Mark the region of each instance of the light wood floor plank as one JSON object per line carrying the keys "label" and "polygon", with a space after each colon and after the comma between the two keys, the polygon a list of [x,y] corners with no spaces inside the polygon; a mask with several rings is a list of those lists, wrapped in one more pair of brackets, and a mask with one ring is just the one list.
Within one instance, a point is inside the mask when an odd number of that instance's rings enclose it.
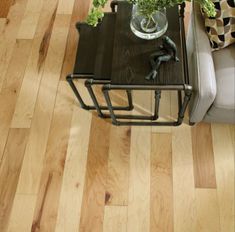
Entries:
{"label": "light wood floor plank", "polygon": [[57,14],[72,14],[75,0],[59,0],[59,2]]}
{"label": "light wood floor plank", "polygon": [[71,89],[65,81],[61,81],[59,85],[55,107],[47,145],[46,153],[44,161],[44,165],[42,173],[40,182],[39,193],[37,199],[36,209],[34,213],[34,219],[32,229],[32,231],[53,231],[55,230],[57,214],[59,206],[59,201],[64,170],[70,131],[73,108],[73,102],[74,102]]}
{"label": "light wood floor plank", "polygon": [[45,61],[47,56],[53,28],[57,7],[57,0],[47,0],[49,1],[44,1],[44,3],[39,20],[39,23],[37,27],[35,36],[33,41],[32,50],[28,64],[26,70],[25,75],[19,95],[15,109],[14,115],[12,121],[11,127],[16,128],[29,128],[31,125],[37,97],[39,88],[45,65]]}
{"label": "light wood floor plank", "polygon": [[[149,231],[150,227],[150,164],[151,142],[151,127],[132,127],[131,140],[130,164],[129,185],[129,195],[128,212],[128,216],[127,231],[134,231],[136,232]],[[145,146],[142,145],[145,144]]]}
{"label": "light wood floor plank", "polygon": [[106,187],[106,205],[116,205],[123,206],[128,204],[128,197],[129,179],[128,181],[130,158],[130,145],[131,127],[120,127],[112,126],[110,136],[109,160],[108,161],[108,175]]}
{"label": "light wood floor plank", "polygon": [[229,128],[230,128],[230,132],[233,145],[234,151],[235,149],[235,125],[230,125]]}
{"label": "light wood floor plank", "polygon": [[13,1],[14,0],[1,0],[0,3],[0,18],[7,18],[11,5],[12,7]]}
{"label": "light wood floor plank", "polygon": [[196,189],[195,191],[196,205],[196,231],[205,232],[221,232],[224,231],[220,229],[220,223],[219,208],[217,194],[217,190],[215,189]]}
{"label": "light wood floor plank", "polygon": [[[212,140],[208,125],[197,125],[193,128],[186,125],[188,121],[187,113],[183,125],[177,128],[172,127],[116,127],[111,124],[109,119],[99,119],[94,111],[85,111],[81,109],[69,85],[65,80],[66,75],[72,72],[79,37],[75,25],[77,21],[84,21],[92,4],[93,0],[16,0],[10,1],[0,0],[0,12],[4,12],[5,18],[0,18],[0,147],[2,159],[0,166],[0,232],[51,232],[56,231],[75,232],[154,232],[233,232],[235,219],[234,210],[234,176],[235,130],[234,125],[212,125]],[[160,115],[164,120],[178,116],[177,93],[162,92]],[[135,90],[133,94],[135,110],[129,113],[148,114],[153,110],[153,94]],[[115,105],[126,105],[126,94],[122,91],[112,91],[111,98]],[[83,81],[78,81],[76,85],[86,101],[92,103],[83,85]],[[104,102],[100,88],[94,88],[100,102]],[[199,186],[208,187],[213,178],[218,184],[212,188],[198,188]],[[186,8],[186,25],[188,25],[189,3]],[[105,11],[110,11],[110,0],[105,7]],[[197,179],[201,184],[195,186]],[[197,172],[193,168],[197,163]],[[26,40],[16,38],[31,38]]]}
{"label": "light wood floor plank", "polygon": [[[67,36],[70,16],[64,15],[57,15],[55,22],[55,26],[52,33],[51,43],[50,44],[48,54],[46,59],[45,64],[44,74],[42,78],[35,110],[35,115],[32,124],[29,138],[29,142],[27,147],[24,161],[20,177],[18,188],[18,193],[29,194],[37,194],[40,181],[40,176],[42,169],[43,165],[43,161],[46,149],[47,141],[49,133],[57,89],[61,68]],[[35,156],[31,157],[32,152]]]}
{"label": "light wood floor plank", "polygon": [[[8,22],[6,18],[0,18],[0,35],[3,35],[5,29],[7,25],[7,21]],[[3,38],[1,42],[0,45],[0,52],[4,51],[3,50],[5,44],[2,42],[3,40]],[[1,57],[1,53],[0,54],[0,58]]]}
{"label": "light wood floor plank", "polygon": [[150,210],[150,231],[153,232],[159,231],[164,232],[173,232],[174,223],[173,222],[173,187],[172,164],[172,138],[171,134],[152,134],[152,138],[151,161],[151,188],[150,203],[151,201]]}
{"label": "light wood floor plank", "polygon": [[6,78],[6,74],[8,67],[10,61],[13,53],[16,40],[17,33],[19,29],[19,27],[23,17],[27,2],[27,0],[15,0],[13,5],[11,7],[7,18],[5,27],[4,28],[3,33],[0,34],[0,86],[0,92],[1,92],[5,78]]}
{"label": "light wood floor plank", "polygon": [[40,15],[42,6],[43,6],[43,0],[28,0],[28,1],[24,15],[20,26],[19,33],[18,31],[17,39],[33,39],[35,34],[36,29]]}
{"label": "light wood floor plank", "polygon": [[[30,225],[25,225],[26,228],[26,226],[31,228],[30,232],[34,232],[38,231],[42,232],[47,231],[55,231],[56,222],[59,200],[59,196],[61,189],[61,185],[62,175],[60,172],[52,171],[48,173],[43,172],[40,185],[40,189],[35,202],[32,202],[33,205],[30,206],[34,208],[34,211],[30,213],[30,218],[31,219],[26,222]],[[33,218],[31,214],[31,213],[33,214]]]}
{"label": "light wood floor plank", "polygon": [[[5,18],[0,18],[0,34],[2,34],[5,28],[7,21],[7,19]],[[0,47],[0,49],[1,49],[1,48]]]}
{"label": "light wood floor plank", "polygon": [[235,178],[234,171],[234,162],[235,150],[232,139],[231,133],[229,125],[217,124],[212,124],[212,131],[213,141],[215,160],[215,165],[217,184],[217,188],[219,205],[220,215],[221,231],[233,232],[235,228],[235,223],[234,218],[235,214],[234,211],[234,207],[235,203],[234,198],[235,193],[234,188],[234,182]]}
{"label": "light wood floor plank", "polygon": [[0,231],[5,232],[7,228],[11,210],[17,186],[19,176],[20,172],[25,151],[25,149],[28,137],[28,129],[11,129],[9,133],[8,139],[5,150],[2,162],[0,168]]}
{"label": "light wood floor plank", "polygon": [[105,207],[105,186],[107,178],[108,160],[109,142],[110,134],[110,130],[111,126],[110,123],[98,118],[93,115],[90,134],[89,148],[86,174],[86,178],[84,191],[82,207],[80,225],[80,232],[90,231],[103,232],[104,205]]}
{"label": "light wood floor plank", "polygon": [[188,125],[183,125],[177,128],[173,128],[172,137],[173,174],[173,183],[174,205],[174,232],[196,232],[195,207],[195,191],[194,186],[193,163],[192,150],[191,133],[191,129]]}
{"label": "light wood floor plank", "polygon": [[56,232],[63,231],[78,231],[80,218],[81,218],[81,211],[83,192],[84,188],[87,158],[89,137],[90,133],[91,115],[90,113],[82,110],[75,106],[73,116],[71,127],[69,143],[68,148],[67,155],[65,163],[63,181],[60,200],[60,206],[58,210],[58,215],[56,227]]}
{"label": "light wood floor plank", "polygon": [[[17,194],[37,195],[39,191],[40,179],[43,168],[43,161],[45,154],[48,136],[50,127],[57,89],[63,58],[67,36],[70,16],[66,15],[57,15],[55,22],[55,26],[53,30],[47,58],[45,62],[45,68],[39,92],[38,100],[36,104],[35,115],[30,132],[28,144],[27,146],[18,184],[17,189]],[[33,214],[36,206],[36,200],[34,201],[27,202],[28,206],[28,210],[21,219],[21,227],[24,228],[32,227]],[[19,212],[21,204],[16,204],[15,208],[15,212]],[[29,219],[24,218],[24,216],[29,218]]]}
{"label": "light wood floor plank", "polygon": [[33,218],[34,205],[35,205],[37,197],[36,195],[32,195],[16,194],[14,201],[8,228],[7,232],[11,232],[22,231],[27,232],[31,231],[31,225]]}
{"label": "light wood floor plank", "polygon": [[151,115],[152,111],[152,93],[148,91],[132,91],[133,102],[135,107],[134,112],[138,114],[144,114]]}
{"label": "light wood floor plank", "polygon": [[63,65],[61,76],[61,80],[64,80],[68,74],[72,73],[75,60],[76,53],[78,42],[78,32],[75,26],[77,22],[85,21],[89,7],[90,3],[90,0],[83,1],[81,0],[76,0],[74,4],[74,6],[70,25],[69,32],[66,49]]}
{"label": "light wood floor plank", "polygon": [[104,221],[104,225],[103,232],[111,232],[109,231],[116,232],[127,232],[127,207],[125,206],[106,206],[105,209]]}
{"label": "light wood floor plank", "polygon": [[0,151],[0,164],[1,161],[8,134],[16,103],[17,99],[20,89],[29,55],[31,49],[32,41],[28,40],[18,40],[15,44],[12,58],[9,65],[6,75],[6,81],[4,82],[2,91],[0,94]]}
{"label": "light wood floor plank", "polygon": [[[170,94],[170,99],[171,105],[170,103],[171,111],[171,116],[172,120],[177,120],[178,116],[178,95],[177,91],[171,91]],[[184,114],[187,115],[187,114],[188,113]]]}
{"label": "light wood floor plank", "polygon": [[206,123],[200,123],[198,124],[192,128],[192,140],[194,167],[194,171],[195,187],[198,188],[216,188],[215,166],[214,161],[214,157],[212,141],[211,129],[211,125]]}

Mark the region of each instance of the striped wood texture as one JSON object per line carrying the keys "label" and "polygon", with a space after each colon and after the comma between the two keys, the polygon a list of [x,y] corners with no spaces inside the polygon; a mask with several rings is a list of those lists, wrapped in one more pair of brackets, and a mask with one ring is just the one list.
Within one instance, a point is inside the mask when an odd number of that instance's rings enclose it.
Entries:
{"label": "striped wood texture", "polygon": [[[76,232],[221,232],[234,232],[234,177],[235,130],[234,126],[201,123],[192,128],[185,124],[178,128],[162,127],[114,127],[110,122],[99,119],[95,114],[80,109],[65,79],[66,74],[72,71],[78,37],[74,24],[80,20],[84,20],[91,5],[90,0],[0,0],[0,232]],[[166,120],[174,116],[177,105],[174,94],[167,92],[162,95],[161,119]],[[152,108],[151,100],[152,94],[135,93],[134,96],[138,111],[148,111]],[[86,99],[90,101],[81,83],[77,84]],[[121,94],[114,94],[115,102],[123,102]],[[187,9],[186,26],[189,13]]]}

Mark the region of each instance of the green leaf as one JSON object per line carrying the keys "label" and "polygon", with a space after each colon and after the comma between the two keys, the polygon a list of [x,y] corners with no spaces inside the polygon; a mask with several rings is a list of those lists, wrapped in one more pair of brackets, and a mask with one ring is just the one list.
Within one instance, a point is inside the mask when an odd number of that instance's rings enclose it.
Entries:
{"label": "green leaf", "polygon": [[[137,4],[139,9],[139,12],[147,17],[153,15],[154,11],[165,8],[168,8],[182,3],[187,0],[126,0],[128,2],[132,4]],[[93,26],[97,26],[98,22],[103,18],[104,14],[102,11],[102,7],[103,9],[108,0],[93,0],[93,7],[87,18],[87,22],[88,24]],[[213,0],[194,0],[196,1],[200,4],[206,14],[210,17],[215,17],[216,13],[215,7],[212,1]],[[191,1],[192,0],[188,0],[187,1]]]}
{"label": "green leaf", "polygon": [[86,20],[88,24],[95,27],[96,25],[97,27],[98,22],[103,18],[104,14],[105,13],[101,12],[103,11],[97,8],[92,8],[92,9]]}

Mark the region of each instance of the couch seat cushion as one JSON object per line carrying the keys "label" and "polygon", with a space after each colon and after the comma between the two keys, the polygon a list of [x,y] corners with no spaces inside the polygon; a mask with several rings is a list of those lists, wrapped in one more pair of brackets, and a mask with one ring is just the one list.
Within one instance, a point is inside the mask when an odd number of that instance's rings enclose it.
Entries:
{"label": "couch seat cushion", "polygon": [[213,105],[217,108],[227,109],[230,110],[235,109],[235,44],[228,46],[228,47],[218,51],[213,52],[213,58],[214,62],[216,79],[217,87],[217,92],[215,100]]}

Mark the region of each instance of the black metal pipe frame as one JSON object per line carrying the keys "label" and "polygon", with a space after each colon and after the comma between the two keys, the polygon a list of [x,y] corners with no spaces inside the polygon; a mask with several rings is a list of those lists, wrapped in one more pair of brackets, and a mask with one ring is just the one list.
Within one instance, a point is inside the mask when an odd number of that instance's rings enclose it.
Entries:
{"label": "black metal pipe frame", "polygon": [[[102,109],[101,107],[100,107],[93,90],[92,87],[92,85],[103,85],[107,84],[107,81],[102,81],[90,79],[88,79],[85,81],[85,85],[92,99],[97,111],[99,116],[102,118],[110,118],[113,116],[110,114],[106,114],[101,111]],[[113,112],[114,111],[119,110],[126,111],[130,111],[134,109],[133,103],[132,100],[131,90],[129,89],[126,90],[128,102],[128,106],[113,106],[112,103],[111,103]],[[127,115],[123,114],[121,115],[117,114],[114,116],[118,119],[130,119],[149,120],[156,120],[157,118],[156,114],[147,116],[137,115],[135,116],[131,115]],[[104,106],[103,110],[109,110],[108,106],[106,106],[105,108]],[[112,101],[111,100],[109,96],[110,102]]]}
{"label": "black metal pipe frame", "polygon": [[180,14],[179,12],[180,18],[180,23],[181,37],[181,45],[183,52],[182,51],[183,56],[184,68],[184,73],[185,83],[188,83],[189,85],[189,79],[188,62],[187,52],[186,43],[185,32],[184,21],[184,17],[185,9],[186,5],[184,1],[181,5],[180,3]]}
{"label": "black metal pipe frame", "polygon": [[[89,78],[94,78],[93,74],[69,74],[66,79],[69,84],[71,87],[76,97],[80,104],[81,108],[85,109],[86,110],[96,110],[99,116],[105,118],[110,118],[110,116],[102,113],[102,110],[108,110],[108,107],[99,105],[98,101],[96,97],[92,88],[92,85],[96,84],[97,85],[102,85],[106,84],[110,82],[109,80],[100,80],[86,79]],[[73,79],[85,79],[85,85],[87,88],[91,98],[94,104],[93,106],[89,105],[86,104],[79,93],[77,88],[74,83]],[[115,106],[113,110],[131,111],[133,109],[133,105],[131,91],[127,89],[126,93],[127,91],[128,106]]]}
{"label": "black metal pipe frame", "polygon": [[[110,118],[111,116],[102,112],[102,110],[109,110],[108,106],[100,106],[98,102],[92,87],[94,85],[103,85],[108,84],[106,83],[111,81],[104,81],[89,79],[88,78],[85,82],[85,85],[92,100],[99,116],[102,118]],[[128,106],[114,106],[113,109],[116,110],[129,111],[133,110],[134,106],[133,105],[131,92],[130,90],[126,90],[128,102]]]}
{"label": "black metal pipe frame", "polygon": [[[185,33],[184,26],[184,11],[185,5],[184,3],[180,5],[180,15],[181,39],[184,67],[184,79],[187,84],[181,85],[111,85],[109,80],[94,80],[94,75],[90,74],[72,74],[67,76],[67,80],[70,85],[82,108],[88,110],[96,110],[99,116],[103,118],[111,118],[114,125],[150,126],[178,126],[182,124],[184,117],[185,112],[191,97],[192,93],[192,88],[189,84],[188,67],[188,63],[186,51]],[[134,106],[133,105],[131,93],[134,90],[140,91],[143,90],[151,90],[155,92],[155,104],[154,115],[147,116],[137,115],[118,115],[113,112],[116,110],[124,110],[129,111],[133,110]],[[178,108],[179,108],[177,121],[165,122],[156,121],[159,116],[159,111],[161,92],[166,90],[173,91],[178,91]],[[128,102],[128,106],[113,106],[108,92],[112,90],[126,90],[127,94]],[[85,104],[78,91],[74,84],[73,79],[86,79],[85,84],[86,87],[95,106],[90,106]],[[102,89],[107,105],[108,106],[100,106],[92,88],[92,85],[103,85]],[[114,13],[115,12],[115,8],[118,4],[118,1],[111,1],[111,8]],[[117,119],[144,120],[148,120],[151,122],[143,121],[121,121]],[[101,110],[109,110],[110,114],[104,114]],[[182,102],[182,91],[184,91],[184,98]]]}
{"label": "black metal pipe frame", "polygon": [[[83,79],[88,78],[94,76],[91,74],[72,74],[67,76],[67,80],[70,85],[82,108],[86,110],[96,110],[99,116],[103,118],[111,118],[114,125],[141,125],[145,126],[148,125],[152,126],[156,125],[163,126],[176,126],[181,124],[183,120],[185,111],[191,96],[192,91],[192,87],[188,85],[167,85],[169,86],[161,85],[153,85],[149,86],[143,85],[130,85],[132,86],[124,85],[111,85],[109,80],[100,80],[86,79],[85,85],[95,106],[92,106],[85,104],[74,83],[72,79]],[[154,115],[145,116],[139,115],[122,115],[114,114],[114,111],[117,110],[130,111],[134,109],[131,92],[133,90],[155,90],[155,104]],[[178,90],[178,102],[179,107],[178,120],[171,122],[153,122],[158,119],[159,108],[161,95],[161,90]],[[109,94],[109,90],[126,90],[127,94],[128,102],[128,106],[113,106]],[[104,94],[105,99],[107,103],[107,106],[100,106],[92,88],[92,85],[103,85],[102,90]],[[139,121],[140,122],[133,121],[131,122],[117,121],[117,119],[148,120],[152,122],[145,122]],[[184,102],[183,104],[182,101],[181,90],[186,92]],[[109,110],[110,114],[104,114],[101,110]]]}
{"label": "black metal pipe frame", "polygon": [[[184,117],[185,112],[191,97],[192,93],[192,86],[188,85],[189,81],[188,70],[188,63],[186,49],[186,45],[184,25],[184,15],[185,3],[180,5],[180,19],[181,35],[181,39],[184,67],[184,79],[187,84],[183,85],[153,85],[149,86],[143,85],[115,85],[107,84],[103,86],[102,90],[108,106],[112,120],[112,124],[116,125],[149,126],[178,126],[182,124]],[[145,118],[152,122],[140,121],[118,121],[121,117],[115,115],[109,93],[110,90],[151,90],[155,91],[155,105],[154,116]],[[161,95],[161,91],[165,90],[174,91],[178,91],[178,109],[179,109],[177,121],[167,122],[162,122],[156,121],[158,118],[160,101]],[[132,115],[124,115],[121,119],[128,119],[141,120],[141,118],[146,116]],[[184,91],[184,99],[182,103],[182,91]],[[115,4],[113,3],[112,9],[115,9]]]}
{"label": "black metal pipe frame", "polygon": [[117,0],[113,0],[110,4],[111,9],[113,13],[116,12],[116,8],[118,5],[118,1]]}
{"label": "black metal pipe frame", "polygon": [[[121,126],[131,125],[134,126],[178,126],[182,124],[187,106],[190,100],[192,93],[192,87],[188,85],[180,85],[174,86],[174,88],[171,86],[155,85],[151,86],[141,85],[136,86],[130,85],[113,85],[107,84],[103,86],[102,90],[104,94],[110,113],[111,118],[114,125]],[[116,116],[114,112],[112,104],[109,93],[110,90],[118,90],[116,89],[129,90],[154,90],[155,92],[155,109],[154,116],[147,117],[149,116],[130,115],[128,116],[124,115],[121,119],[125,119],[142,120],[146,117],[147,120],[151,120],[151,122],[139,121],[123,121],[117,120],[121,118]],[[185,92],[184,101],[182,102],[181,94],[178,94],[178,98],[180,109],[179,107],[178,117],[177,121],[167,122],[153,121],[157,120],[158,116],[160,99],[161,95],[161,90],[174,90],[180,92],[178,91],[183,91]]]}
{"label": "black metal pipe frame", "polygon": [[[86,110],[96,110],[99,116],[103,118],[110,118],[110,115],[102,113],[102,110],[108,110],[108,107],[99,105],[98,101],[96,97],[92,88],[92,85],[96,84],[97,85],[102,85],[106,84],[110,82],[110,80],[93,80],[94,76],[93,74],[81,73],[79,74],[71,74],[66,77],[66,79],[73,91],[76,97],[80,104],[81,108],[85,109]],[[89,105],[86,104],[83,100],[78,90],[73,81],[75,79],[86,79],[85,83],[85,85],[92,100],[94,105],[93,106]],[[117,106],[113,107],[115,111],[116,110],[129,111],[133,110],[134,106],[133,105],[131,91],[127,89],[126,93],[127,91],[128,106]],[[112,12],[116,12],[116,9],[118,5],[118,1],[117,0],[113,0],[110,4],[110,6],[112,10]],[[79,32],[82,24],[84,24],[84,22],[79,22],[75,25]]]}
{"label": "black metal pipe frame", "polygon": [[71,74],[67,76],[66,79],[73,91],[76,97],[80,104],[81,108],[85,109],[86,110],[94,110],[95,108],[95,107],[87,105],[83,100],[75,85],[73,81],[73,79],[78,79],[82,78],[80,79],[86,78],[86,76],[93,77],[93,75],[86,74],[82,75],[77,75]]}

